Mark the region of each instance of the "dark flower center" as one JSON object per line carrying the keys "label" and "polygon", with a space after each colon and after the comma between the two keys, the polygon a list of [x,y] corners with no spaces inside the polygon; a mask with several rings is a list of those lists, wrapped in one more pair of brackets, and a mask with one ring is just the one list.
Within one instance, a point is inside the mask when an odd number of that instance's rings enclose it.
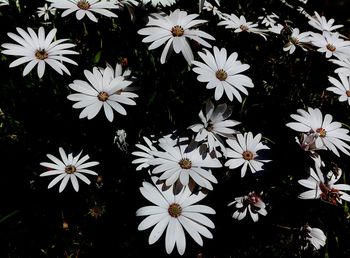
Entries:
{"label": "dark flower center", "polygon": [[169,206],[168,211],[169,215],[172,217],[176,218],[180,216],[182,212],[182,209],[180,205],[176,203],[173,203]]}
{"label": "dark flower center", "polygon": [[90,7],[90,5],[88,1],[84,0],[79,0],[81,1],[78,1],[77,5],[80,9],[84,10],[88,10]]}
{"label": "dark flower center", "polygon": [[109,97],[108,93],[107,93],[103,91],[99,93],[98,96],[97,96],[100,101],[105,102]]}
{"label": "dark flower center", "polygon": [[294,37],[291,37],[290,40],[291,43],[295,45],[297,45],[299,42],[298,38]]}
{"label": "dark flower center", "polygon": [[249,29],[249,27],[245,25],[243,25],[243,24],[238,27],[243,31],[248,31]]}
{"label": "dark flower center", "polygon": [[220,69],[215,73],[217,74],[215,74],[217,78],[221,81],[222,81],[226,80],[228,76],[226,72],[227,71],[222,70],[224,69]]}
{"label": "dark flower center", "polygon": [[322,128],[318,128],[316,131],[319,135],[319,136],[323,138],[324,137],[325,137],[327,132],[326,131],[326,130]]}
{"label": "dark flower center", "polygon": [[184,158],[180,160],[179,164],[182,169],[190,169],[192,167],[192,163],[188,158]]}
{"label": "dark flower center", "polygon": [[211,132],[214,128],[214,126],[210,121],[205,129],[209,132]]}
{"label": "dark flower center", "polygon": [[341,194],[340,194],[338,189],[331,188],[327,185],[321,182],[320,185],[319,185],[322,192],[320,195],[321,200],[334,205],[337,205],[337,203],[340,199]]}
{"label": "dark flower center", "polygon": [[246,200],[247,203],[253,205],[261,201],[261,199],[259,195],[254,192],[250,193],[249,193]]}
{"label": "dark flower center", "polygon": [[76,167],[72,165],[69,165],[65,167],[65,173],[70,174],[72,174],[76,172]]}
{"label": "dark flower center", "polygon": [[333,45],[329,43],[326,45],[326,47],[327,49],[332,52],[336,51],[336,47]]}
{"label": "dark flower center", "polygon": [[184,34],[184,30],[181,26],[177,25],[175,25],[171,30],[172,35],[175,37],[179,37],[183,35]]}
{"label": "dark flower center", "polygon": [[48,58],[48,53],[44,50],[37,50],[35,53],[35,57],[40,60],[44,60],[44,59]]}
{"label": "dark flower center", "polygon": [[346,93],[347,97],[350,97],[350,90],[347,90]]}
{"label": "dark flower center", "polygon": [[253,159],[253,155],[254,156],[252,152],[250,151],[244,151],[242,154],[243,159],[248,160],[248,161]]}

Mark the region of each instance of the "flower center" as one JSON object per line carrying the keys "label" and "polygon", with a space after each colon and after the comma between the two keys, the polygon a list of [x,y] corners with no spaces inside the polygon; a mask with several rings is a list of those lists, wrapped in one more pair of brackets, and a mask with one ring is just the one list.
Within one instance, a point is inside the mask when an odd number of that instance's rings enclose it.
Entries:
{"label": "flower center", "polygon": [[65,173],[70,174],[72,174],[76,172],[76,167],[72,165],[69,165],[65,167]]}
{"label": "flower center", "polygon": [[254,191],[253,193],[249,193],[246,200],[248,203],[253,205],[261,201],[261,199],[259,195],[257,195]]}
{"label": "flower center", "polygon": [[254,156],[252,152],[250,151],[244,151],[242,154],[243,159],[248,160],[248,161],[253,159],[253,155]]}
{"label": "flower center", "polygon": [[219,79],[221,81],[227,80],[226,79],[228,76],[226,72],[227,71],[222,70],[224,69],[220,69],[216,72],[215,76],[216,74],[217,79]]}
{"label": "flower center", "polygon": [[297,45],[299,42],[298,38],[294,37],[291,37],[290,40],[291,43],[295,45]]}
{"label": "flower center", "polygon": [[188,158],[184,158],[180,160],[179,164],[182,169],[190,169],[192,167],[192,163]]}
{"label": "flower center", "polygon": [[323,138],[324,137],[325,137],[327,132],[326,131],[326,130],[322,128],[318,128],[317,130],[316,128],[316,132],[320,135],[319,136]]}
{"label": "flower center", "polygon": [[88,1],[84,0],[79,0],[81,1],[78,1],[77,5],[80,9],[84,10],[88,10],[90,7],[90,5]]}
{"label": "flower center", "polygon": [[249,29],[250,28],[246,25],[243,24],[238,27],[243,31],[248,31]]}
{"label": "flower center", "polygon": [[326,45],[326,47],[329,51],[334,52],[336,49],[337,48],[333,45],[329,43]]}
{"label": "flower center", "polygon": [[338,189],[331,188],[327,185],[321,182],[320,185],[319,185],[322,192],[320,195],[321,200],[334,205],[337,205],[337,202],[341,200],[340,199],[341,194],[340,194]]}
{"label": "flower center", "polygon": [[347,90],[346,93],[347,97],[350,97],[350,90]]}
{"label": "flower center", "polygon": [[107,93],[103,91],[99,93],[98,96],[97,96],[100,101],[105,102],[109,97],[108,93]]}
{"label": "flower center", "polygon": [[214,130],[214,126],[210,121],[205,129],[209,132],[212,132],[213,128]]}
{"label": "flower center", "polygon": [[181,26],[177,25],[175,25],[171,30],[172,35],[175,37],[179,37],[183,35],[184,34],[184,30]]}
{"label": "flower center", "polygon": [[168,211],[169,215],[172,217],[176,218],[180,216],[182,212],[182,209],[180,205],[176,203],[173,203],[169,206]]}
{"label": "flower center", "polygon": [[35,57],[40,60],[44,60],[44,59],[48,58],[48,53],[44,50],[37,50],[35,53]]}

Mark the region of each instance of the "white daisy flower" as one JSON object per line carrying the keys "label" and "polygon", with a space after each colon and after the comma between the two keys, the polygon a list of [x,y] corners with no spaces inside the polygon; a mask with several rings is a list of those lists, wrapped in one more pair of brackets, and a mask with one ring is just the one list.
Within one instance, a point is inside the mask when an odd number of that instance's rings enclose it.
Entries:
{"label": "white daisy flower", "polygon": [[132,99],[138,97],[135,93],[129,92],[127,88],[132,82],[124,79],[123,75],[115,77],[115,70],[108,66],[102,71],[95,67],[94,67],[92,72],[85,70],[84,73],[88,81],[76,80],[68,86],[73,90],[77,91],[78,93],[70,94],[67,99],[78,102],[73,105],[73,108],[83,108],[82,112],[80,113],[79,118],[88,117],[86,118],[91,119],[95,117],[102,107],[107,118],[111,123],[114,118],[113,109],[123,115],[127,115],[125,108],[120,104],[131,105],[136,105],[136,102]]}
{"label": "white daisy flower", "polygon": [[46,4],[42,7],[38,7],[37,14],[39,18],[42,17],[44,18],[44,22],[45,21],[49,20],[50,17],[48,16],[53,15],[55,15],[56,11],[56,8],[55,8],[50,5],[49,7],[47,3],[44,3]]}
{"label": "white daisy flower", "polygon": [[229,146],[226,153],[227,157],[232,159],[226,160],[225,166],[229,167],[230,169],[234,169],[242,166],[241,171],[241,177],[245,176],[248,166],[252,173],[263,170],[262,166],[267,162],[270,162],[270,160],[262,159],[258,152],[262,150],[266,150],[270,148],[261,142],[262,134],[257,134],[254,138],[252,133],[248,132],[243,134],[245,135],[239,134],[236,135],[237,139],[238,140],[228,139],[226,141]]}
{"label": "white daisy flower", "polygon": [[169,6],[170,6],[176,3],[176,0],[142,0],[140,1],[144,4],[152,3],[150,4],[155,7],[161,5],[164,7]]}
{"label": "white daisy flower", "polygon": [[228,58],[226,48],[219,50],[216,46],[212,49],[214,50],[214,55],[204,48],[205,53],[198,52],[199,55],[205,63],[194,61],[191,62],[198,67],[193,67],[193,71],[200,75],[196,78],[201,82],[207,82],[206,88],[209,89],[215,88],[215,100],[219,100],[225,92],[230,101],[233,101],[234,96],[239,102],[243,101],[240,92],[248,96],[248,92],[245,87],[251,88],[255,86],[248,76],[240,74],[251,67],[247,64],[243,64],[237,59],[238,55],[236,52],[232,53]]}
{"label": "white daisy flower", "polygon": [[172,143],[164,142],[158,145],[165,151],[152,151],[151,153],[155,158],[149,161],[149,165],[155,166],[151,172],[153,174],[162,174],[159,178],[161,180],[165,180],[165,185],[170,186],[179,181],[184,186],[188,185],[191,177],[194,182],[200,186],[210,190],[213,190],[211,183],[217,183],[216,179],[209,168],[218,168],[223,166],[218,159],[207,156],[203,158],[200,153],[198,148],[187,152],[188,145],[186,144],[180,143],[174,146]]}
{"label": "white daisy flower", "polygon": [[254,222],[257,222],[259,218],[259,214],[263,216],[267,215],[266,205],[265,204],[261,198],[262,193],[258,194],[257,194],[253,191],[247,195],[239,197],[236,197],[234,201],[228,204],[228,206],[234,205],[237,209],[233,214],[232,216],[234,219],[241,220],[246,216],[248,210],[250,215]]}
{"label": "white daisy flower", "polygon": [[339,33],[330,33],[325,31],[323,34],[316,33],[312,33],[310,37],[310,40],[314,46],[318,47],[317,51],[323,53],[325,53],[327,59],[333,56],[334,56],[342,60],[349,58],[350,58],[350,41],[341,39],[339,36]]}
{"label": "white daisy flower", "polygon": [[259,16],[258,19],[261,23],[267,27],[271,27],[275,25],[278,22],[275,20],[279,19],[279,16],[272,12],[271,14],[264,16]]}
{"label": "white daisy flower", "polygon": [[51,154],[47,154],[47,156],[53,163],[44,162],[40,163],[40,165],[50,169],[50,170],[39,175],[42,177],[45,176],[51,176],[55,175],[56,177],[52,180],[48,186],[50,188],[57,184],[60,180],[61,182],[59,188],[60,193],[64,190],[70,178],[70,180],[74,189],[77,193],[79,190],[79,184],[77,179],[80,179],[87,184],[91,184],[90,180],[83,174],[98,175],[97,173],[87,168],[98,165],[100,162],[93,161],[85,163],[89,159],[89,155],[86,155],[80,158],[82,150],[78,155],[74,157],[72,153],[67,155],[63,148],[59,147],[59,151],[61,158],[61,160]]}
{"label": "white daisy flower", "polygon": [[0,0],[0,6],[4,6],[9,5],[9,0]]}
{"label": "white daisy flower", "polygon": [[[145,230],[154,226],[149,236],[148,241],[150,245],[156,243],[165,231],[165,242],[166,252],[170,254],[176,244],[177,250],[180,255],[184,254],[186,247],[186,242],[185,231],[190,235],[195,242],[201,246],[203,245],[202,236],[210,239],[213,238],[212,233],[206,228],[215,228],[214,224],[205,214],[216,214],[213,209],[205,205],[195,204],[202,200],[206,195],[201,192],[197,194],[193,194],[188,187],[184,187],[179,194],[174,195],[172,187],[163,192],[161,185],[154,185],[143,181],[143,185],[140,189],[141,194],[155,205],[142,207],[136,211],[136,216],[148,216],[138,225],[138,230]],[[153,177],[152,179],[155,183],[157,179]]]}
{"label": "white daisy flower", "polygon": [[65,62],[77,65],[77,63],[62,55],[75,54],[79,53],[68,49],[76,46],[71,43],[62,43],[69,39],[62,39],[53,41],[57,31],[57,29],[52,29],[45,37],[45,32],[43,27],[40,27],[37,35],[31,28],[27,28],[28,33],[20,28],[16,28],[19,36],[13,33],[6,34],[19,44],[5,43],[0,45],[7,50],[2,50],[1,53],[6,55],[21,56],[11,63],[8,67],[14,67],[28,62],[23,71],[23,76],[27,75],[37,64],[37,72],[40,79],[43,76],[45,71],[45,65],[47,64],[57,72],[62,75],[64,71],[70,76],[70,72],[62,62]]}
{"label": "white daisy flower", "polygon": [[320,16],[315,10],[314,14],[315,14],[314,16],[309,18],[309,25],[310,25],[316,29],[322,31],[326,31],[330,32],[338,29],[344,26],[342,25],[333,25],[335,21],[334,19],[330,19],[328,22],[324,16]]}
{"label": "white daisy flower", "polygon": [[284,28],[284,26],[278,23],[277,24],[272,26],[269,28],[268,27],[268,31],[276,34],[281,34],[281,33]]}
{"label": "white daisy flower", "polygon": [[147,137],[143,137],[143,138],[146,143],[146,145],[138,144],[134,145],[141,150],[132,152],[132,156],[133,155],[138,157],[132,161],[132,164],[139,164],[136,170],[140,170],[144,168],[148,168],[150,166],[149,161],[154,159],[154,154],[153,156],[152,151],[157,151],[157,149],[153,146],[153,142],[149,139]]}
{"label": "white daisy flower", "polygon": [[310,33],[311,32],[306,32],[300,33],[298,28],[294,28],[291,35],[289,36],[289,40],[288,42],[283,48],[284,51],[289,51],[289,54],[291,54],[295,51],[296,47],[296,46],[300,46],[304,51],[308,51],[307,50],[304,46],[305,44],[309,44],[310,42],[310,37],[309,39]]}
{"label": "white daisy flower", "polygon": [[315,160],[315,170],[312,168],[310,168],[310,177],[306,179],[298,180],[298,183],[307,188],[310,189],[300,194],[299,197],[301,199],[319,199],[330,204],[335,205],[338,203],[342,204],[342,200],[350,202],[350,195],[343,191],[350,191],[350,185],[344,184],[334,184],[341,178],[342,172],[341,168],[336,167],[331,169],[327,174],[325,179],[321,170],[321,166],[317,160]]}
{"label": "white daisy flower", "polygon": [[341,60],[335,59],[329,59],[332,63],[337,64],[339,67],[333,72],[340,74],[342,74],[346,76],[350,76],[350,60],[348,59]]}
{"label": "white daisy flower", "polygon": [[292,114],[291,117],[298,122],[290,122],[285,125],[299,132],[306,133],[317,133],[317,139],[315,140],[316,148],[320,149],[324,146],[330,150],[338,156],[339,156],[338,149],[347,155],[350,155],[349,151],[350,147],[345,141],[350,141],[350,137],[347,129],[341,128],[341,123],[337,122],[332,122],[333,117],[329,114],[325,114],[324,119],[322,113],[318,108],[314,109],[309,107],[308,112],[299,108],[297,111],[299,114]]}
{"label": "white daisy flower", "polygon": [[177,54],[181,52],[188,63],[191,64],[191,62],[194,58],[188,39],[191,39],[206,47],[212,47],[205,39],[215,40],[216,39],[207,33],[192,27],[208,22],[205,20],[195,20],[198,16],[198,14],[192,14],[188,15],[187,12],[177,9],[169,15],[155,13],[149,17],[149,21],[146,26],[148,27],[139,30],[138,34],[147,36],[141,41],[147,43],[152,42],[148,49],[150,50],[155,49],[166,43],[162,53],[160,61],[164,65],[168,53],[170,49],[173,49]]}
{"label": "white daisy flower", "polygon": [[334,85],[332,87],[328,87],[326,90],[333,92],[338,95],[339,95],[339,101],[342,102],[347,101],[347,102],[350,106],[350,77],[342,74],[341,73],[337,75],[339,75],[340,81],[330,76],[328,76],[328,80]]}
{"label": "white daisy flower", "polygon": [[225,25],[227,29],[234,29],[234,32],[237,33],[245,32],[257,34],[261,36],[266,40],[267,39],[265,35],[268,30],[264,29],[257,28],[258,26],[259,25],[252,22],[247,22],[245,17],[241,15],[240,17],[239,17],[234,14],[228,15],[229,14],[224,14],[223,20],[218,23],[219,27],[221,25]]}
{"label": "white daisy flower", "polygon": [[324,233],[321,229],[317,228],[312,228],[308,225],[305,225],[305,226],[301,228],[301,236],[304,241],[305,241],[305,245],[303,247],[304,250],[308,248],[311,245],[314,250],[318,250],[326,244],[326,237]]}
{"label": "white daisy flower", "polygon": [[65,9],[61,16],[64,17],[76,11],[76,17],[79,21],[86,15],[91,21],[97,22],[97,19],[93,13],[97,13],[107,17],[112,17],[116,18],[117,16],[116,14],[106,9],[116,9],[120,8],[116,5],[114,3],[102,0],[46,0],[52,3],[51,6],[60,9]]}
{"label": "white daisy flower", "polygon": [[219,146],[221,150],[225,155],[226,149],[224,145],[224,142],[221,137],[228,138],[233,138],[237,131],[231,128],[241,123],[234,120],[226,119],[231,116],[232,111],[228,108],[226,104],[218,105],[215,109],[213,103],[209,101],[206,106],[206,114],[204,115],[203,111],[200,111],[199,116],[203,124],[195,124],[188,127],[188,128],[197,133],[197,134],[194,140],[197,142],[206,141],[208,145],[208,151],[210,154],[213,150],[217,157],[220,155],[217,151],[215,147]]}

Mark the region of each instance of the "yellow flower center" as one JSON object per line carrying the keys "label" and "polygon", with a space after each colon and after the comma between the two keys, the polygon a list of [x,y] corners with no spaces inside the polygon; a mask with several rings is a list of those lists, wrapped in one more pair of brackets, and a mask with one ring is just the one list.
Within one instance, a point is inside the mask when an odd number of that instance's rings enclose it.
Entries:
{"label": "yellow flower center", "polygon": [[177,25],[175,25],[171,30],[172,35],[175,37],[179,37],[183,35],[184,34],[184,30],[181,26]]}
{"label": "yellow flower center", "polygon": [[327,49],[332,52],[336,51],[336,47],[333,45],[328,43],[326,46]]}
{"label": "yellow flower center", "polygon": [[176,218],[180,216],[182,212],[182,209],[180,205],[176,203],[173,203],[169,206],[168,211],[169,215],[172,217]]}
{"label": "yellow flower center", "polygon": [[76,167],[72,165],[69,165],[65,167],[65,173],[70,174],[72,174],[76,172]]}
{"label": "yellow flower center", "polygon": [[190,169],[192,167],[192,163],[188,158],[184,158],[180,160],[179,164],[182,169]]}
{"label": "yellow flower center", "polygon": [[90,7],[90,5],[88,1],[84,0],[79,0],[81,1],[78,1],[77,5],[80,9],[84,10],[88,10]]}
{"label": "yellow flower center", "polygon": [[216,72],[215,76],[216,74],[217,80],[218,78],[221,82],[222,81],[226,80],[228,76],[225,70],[221,69],[220,69]]}
{"label": "yellow flower center", "polygon": [[44,50],[37,50],[35,53],[35,57],[40,60],[44,60],[44,59],[48,58],[48,53]]}
{"label": "yellow flower center", "polygon": [[250,151],[244,151],[242,154],[243,159],[248,160],[248,161],[253,159],[253,155],[254,156],[252,152]]}
{"label": "yellow flower center", "polygon": [[103,91],[99,93],[98,96],[97,96],[100,101],[105,102],[109,97],[108,93],[107,93]]}
{"label": "yellow flower center", "polygon": [[318,128],[316,131],[319,135],[319,136],[323,138],[324,137],[325,137],[327,133],[326,130],[322,128]]}

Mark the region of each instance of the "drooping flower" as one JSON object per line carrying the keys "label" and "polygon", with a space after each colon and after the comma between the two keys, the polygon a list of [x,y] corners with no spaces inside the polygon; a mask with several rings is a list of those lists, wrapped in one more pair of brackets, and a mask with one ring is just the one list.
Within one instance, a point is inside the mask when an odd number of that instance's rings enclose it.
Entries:
{"label": "drooping flower", "polygon": [[230,169],[234,169],[242,166],[241,171],[241,177],[245,176],[248,166],[252,173],[263,170],[264,163],[271,161],[264,159],[259,155],[259,151],[268,149],[270,148],[261,142],[262,134],[257,134],[254,138],[252,133],[248,132],[243,134],[236,134],[237,140],[230,139],[226,140],[226,141],[229,146],[226,153],[228,159],[224,165],[230,168]]}
{"label": "drooping flower", "polygon": [[79,21],[86,15],[91,21],[97,22],[97,19],[94,13],[97,13],[107,17],[112,17],[116,18],[117,16],[116,14],[106,9],[117,9],[120,7],[114,4],[114,3],[102,0],[46,0],[52,3],[51,6],[60,9],[65,9],[61,16],[64,17],[76,11],[76,17]]}
{"label": "drooping flower", "polygon": [[309,178],[300,180],[297,182],[306,188],[310,189],[300,194],[299,197],[301,199],[320,199],[325,202],[334,205],[338,203],[342,204],[342,200],[350,202],[350,195],[343,191],[350,191],[350,185],[344,184],[334,184],[342,177],[342,171],[338,166],[334,166],[327,174],[325,178],[321,170],[323,163],[316,159],[315,159],[315,170],[310,167],[310,174]]}
{"label": "drooping flower", "polygon": [[151,5],[155,7],[161,5],[164,7],[169,6],[170,6],[176,3],[176,0],[141,0],[143,4],[147,4],[150,3],[153,4]]}
{"label": "drooping flower", "polygon": [[310,247],[315,250],[318,250],[326,244],[326,237],[324,233],[321,229],[317,228],[311,228],[307,223],[305,226],[301,227],[301,235],[300,237],[304,240],[304,244],[301,248],[306,249]]}
{"label": "drooping flower", "polygon": [[289,40],[288,42],[283,48],[284,51],[289,51],[290,55],[291,54],[295,51],[296,47],[297,46],[301,47],[304,51],[307,51],[307,48],[305,48],[305,45],[310,43],[310,39],[309,38],[310,32],[306,32],[300,33],[298,28],[294,28],[291,35],[289,36]]}
{"label": "drooping flower", "polygon": [[162,142],[159,146],[165,151],[152,151],[151,153],[155,158],[149,161],[149,165],[155,166],[151,172],[153,174],[161,174],[159,178],[161,180],[165,180],[165,185],[170,186],[179,181],[184,186],[188,185],[191,179],[200,186],[210,190],[213,190],[211,183],[217,183],[216,179],[209,168],[218,168],[223,166],[217,158],[211,158],[210,156],[202,157],[198,148],[194,148],[193,150],[188,150],[188,144],[180,143],[174,145],[170,142]]}
{"label": "drooping flower", "polygon": [[212,47],[205,39],[215,40],[216,39],[204,31],[192,28],[195,26],[203,24],[207,22],[206,20],[196,20],[199,14],[187,14],[187,12],[177,9],[169,15],[155,13],[151,15],[146,26],[148,27],[139,30],[138,34],[146,36],[142,41],[146,43],[153,42],[148,48],[150,50],[155,49],[166,43],[162,53],[160,61],[163,65],[166,61],[169,50],[173,49],[177,54],[181,52],[188,63],[191,64],[191,62],[194,58],[188,39],[191,39],[206,47]]}
{"label": "drooping flower", "polygon": [[320,150],[324,146],[330,150],[338,156],[339,156],[338,149],[347,155],[350,155],[349,151],[350,147],[345,141],[350,141],[350,137],[347,129],[341,128],[342,127],[341,123],[337,122],[332,122],[333,118],[331,114],[327,114],[323,117],[322,113],[318,108],[314,109],[309,107],[308,112],[304,110],[300,109],[296,111],[300,114],[292,114],[291,117],[297,122],[290,122],[285,125],[299,132],[306,133],[316,133],[315,147]]}
{"label": "drooping flower", "polygon": [[325,31],[323,34],[316,33],[312,33],[310,37],[310,40],[314,46],[318,47],[317,51],[323,53],[325,53],[327,59],[333,56],[334,56],[341,60],[345,59],[350,58],[350,41],[341,39],[338,33],[330,33]]}
{"label": "drooping flower", "polygon": [[56,11],[56,8],[55,8],[50,5],[49,7],[47,3],[44,3],[46,4],[42,7],[38,7],[37,13],[38,17],[43,17],[45,22],[46,21],[49,20],[50,16],[49,18],[50,15],[55,15]]}
{"label": "drooping flower", "polygon": [[76,80],[68,86],[73,90],[80,92],[71,94],[67,97],[70,100],[78,102],[73,105],[73,108],[83,108],[82,112],[80,113],[79,118],[87,117],[89,119],[94,118],[98,113],[102,107],[107,118],[111,123],[114,118],[113,109],[123,115],[127,115],[125,108],[120,104],[131,105],[136,105],[136,102],[132,99],[139,96],[134,93],[128,91],[128,87],[132,82],[124,79],[124,76],[116,76],[114,69],[108,66],[106,68],[101,70],[94,66],[93,73],[85,69],[84,74],[88,81]]}
{"label": "drooping flower", "polygon": [[47,157],[54,163],[44,162],[40,163],[40,165],[50,169],[50,170],[39,175],[42,177],[45,176],[56,176],[50,183],[47,188],[50,188],[57,184],[60,180],[61,182],[59,188],[60,193],[64,190],[69,180],[70,180],[72,184],[75,191],[78,192],[79,190],[79,184],[77,178],[88,184],[92,183],[90,181],[84,174],[94,175],[98,175],[97,173],[89,169],[90,167],[95,166],[100,163],[96,161],[85,162],[89,159],[89,155],[86,155],[80,158],[82,151],[75,157],[71,152],[67,155],[63,148],[59,147],[59,151],[61,158],[61,160],[51,154],[47,154]]}
{"label": "drooping flower", "polygon": [[[188,187],[184,187],[179,194],[174,195],[172,187],[164,191],[162,190],[161,185],[156,184],[156,186],[147,182],[143,182],[143,186],[140,189],[142,195],[155,205],[142,207],[136,211],[136,216],[148,216],[138,225],[138,230],[145,230],[154,226],[149,236],[148,241],[150,245],[156,243],[165,231],[165,242],[166,252],[170,254],[176,244],[177,250],[180,255],[184,254],[186,247],[186,242],[185,231],[192,237],[195,242],[201,246],[203,245],[202,236],[210,239],[213,237],[211,232],[206,228],[215,228],[214,224],[205,214],[215,214],[214,210],[208,206],[195,204],[203,199],[206,195],[201,192],[197,194],[193,194]],[[157,178],[151,177],[154,183],[157,181]]]}
{"label": "drooping flower", "polygon": [[226,48],[218,49],[215,45],[214,49],[214,55],[208,50],[204,49],[205,53],[197,52],[204,62],[194,61],[191,62],[198,67],[193,67],[193,71],[200,75],[196,78],[201,82],[207,82],[206,88],[209,89],[215,88],[215,100],[219,100],[222,96],[224,92],[231,102],[232,101],[234,96],[239,102],[243,102],[240,93],[248,95],[248,92],[246,88],[250,88],[254,87],[252,80],[247,76],[240,73],[247,70],[250,66],[247,64],[243,64],[237,59],[238,55],[236,52],[232,53],[228,58]]}
{"label": "drooping flower", "polygon": [[45,65],[47,64],[57,72],[62,75],[64,71],[70,76],[70,72],[62,62],[65,62],[77,65],[77,63],[63,55],[75,54],[79,53],[68,49],[76,46],[71,43],[62,43],[69,39],[62,39],[53,41],[57,31],[57,29],[52,29],[45,37],[45,32],[43,27],[40,27],[37,35],[31,28],[27,28],[28,33],[20,28],[16,28],[19,36],[13,33],[6,34],[19,44],[5,43],[0,45],[7,50],[3,50],[0,52],[6,55],[20,56],[21,57],[12,62],[9,66],[14,67],[28,62],[23,71],[23,76],[27,75],[37,64],[37,72],[40,79],[43,76],[45,71]]}
{"label": "drooping flower", "polygon": [[333,25],[335,21],[333,18],[328,21],[327,20],[324,16],[320,16],[315,10],[314,15],[314,16],[309,18],[309,25],[310,25],[316,29],[322,31],[322,32],[325,31],[330,32],[338,29],[344,26],[342,25]]}
{"label": "drooping flower", "polygon": [[208,101],[206,105],[205,116],[203,112],[204,111],[200,111],[199,116],[203,124],[195,124],[187,128],[197,133],[197,134],[194,140],[197,142],[206,141],[208,144],[208,151],[210,154],[213,150],[217,157],[219,154],[215,147],[219,146],[221,151],[225,154],[226,150],[223,139],[220,137],[229,138],[233,138],[237,131],[231,128],[241,123],[234,120],[228,119],[231,115],[232,111],[228,108],[226,104],[222,104],[215,107],[212,102]]}
{"label": "drooping flower", "polygon": [[236,197],[234,201],[228,204],[228,206],[234,205],[237,209],[233,214],[232,216],[234,219],[241,220],[246,216],[248,210],[250,215],[254,222],[257,222],[259,218],[259,214],[263,216],[267,215],[266,205],[263,201],[261,197],[262,193],[258,194],[253,191],[247,195],[239,197]]}
{"label": "drooping flower", "polygon": [[334,78],[335,77],[328,76],[328,80],[334,85],[332,87],[328,87],[326,90],[330,91],[338,95],[339,95],[339,101],[342,102],[347,101],[347,102],[350,106],[350,77],[342,74],[339,74],[340,81]]}

